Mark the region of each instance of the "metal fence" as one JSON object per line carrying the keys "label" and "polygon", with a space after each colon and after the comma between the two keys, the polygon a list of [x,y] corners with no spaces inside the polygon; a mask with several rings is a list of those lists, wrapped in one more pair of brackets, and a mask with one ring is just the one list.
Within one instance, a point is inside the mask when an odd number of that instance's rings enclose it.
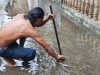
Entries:
{"label": "metal fence", "polygon": [[91,18],[92,18],[97,21],[100,21],[100,0],[62,0],[62,3],[67,6],[72,8],[82,13],[83,14],[84,14],[90,17]]}

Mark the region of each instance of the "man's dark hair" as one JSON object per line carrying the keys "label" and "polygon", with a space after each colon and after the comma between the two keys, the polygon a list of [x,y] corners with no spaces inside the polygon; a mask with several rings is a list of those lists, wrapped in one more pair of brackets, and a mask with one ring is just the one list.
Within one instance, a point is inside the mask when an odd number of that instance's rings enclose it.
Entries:
{"label": "man's dark hair", "polygon": [[39,7],[36,7],[32,9],[28,12],[28,14],[24,16],[25,19],[29,19],[32,25],[33,26],[34,26],[34,22],[38,19],[36,18],[44,18],[44,10],[43,9]]}

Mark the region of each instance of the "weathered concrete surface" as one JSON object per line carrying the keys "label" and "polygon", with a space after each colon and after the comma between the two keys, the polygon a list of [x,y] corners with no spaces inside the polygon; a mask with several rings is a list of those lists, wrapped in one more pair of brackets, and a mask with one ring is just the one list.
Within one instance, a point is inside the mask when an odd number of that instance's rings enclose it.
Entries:
{"label": "weathered concrete surface", "polygon": [[62,11],[63,9],[62,14],[64,16],[69,20],[74,23],[76,23],[74,24],[80,27],[80,28],[85,30],[86,31],[92,32],[91,31],[94,33],[99,35],[100,37],[100,23],[95,21],[92,19],[91,19],[88,17],[75,10],[64,5],[62,5]]}
{"label": "weathered concrete surface", "polygon": [[27,0],[16,0],[16,3],[15,1],[14,6],[9,6],[8,9],[8,13],[11,15],[9,16],[13,16],[19,13],[27,13],[29,9],[28,8],[28,4]]}
{"label": "weathered concrete surface", "polygon": [[99,61],[100,63],[100,37],[96,35],[93,35],[92,32],[89,32],[89,34],[86,30],[85,32],[84,29],[82,29],[73,23],[71,22],[65,17],[66,18],[63,18],[62,22],[62,26],[61,30],[59,34],[61,41],[60,39],[61,43],[61,46],[65,56],[66,56],[66,63],[71,66],[73,67],[69,69],[71,70],[68,69],[70,73],[70,75],[100,75],[100,66]]}

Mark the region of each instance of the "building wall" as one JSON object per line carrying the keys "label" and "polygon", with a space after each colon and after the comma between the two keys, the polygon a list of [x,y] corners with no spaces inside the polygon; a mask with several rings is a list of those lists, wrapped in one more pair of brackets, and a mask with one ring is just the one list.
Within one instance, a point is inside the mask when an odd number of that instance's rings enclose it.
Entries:
{"label": "building wall", "polygon": [[27,0],[16,0],[14,4],[11,6],[12,5],[8,5],[8,12],[10,16],[13,16],[19,13],[27,13],[28,11],[28,4]]}

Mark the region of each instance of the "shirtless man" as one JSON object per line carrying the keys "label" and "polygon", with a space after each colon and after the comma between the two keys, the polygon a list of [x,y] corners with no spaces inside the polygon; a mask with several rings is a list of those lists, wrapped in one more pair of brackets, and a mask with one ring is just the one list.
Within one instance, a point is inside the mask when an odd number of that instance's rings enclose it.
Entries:
{"label": "shirtless man", "polygon": [[23,42],[22,42],[20,46],[16,43],[16,40],[19,39],[23,38],[30,37],[32,38],[40,44],[46,51],[46,52],[57,60],[63,60],[64,58],[64,57],[53,50],[53,49],[49,44],[48,45],[44,39],[42,39],[38,32],[35,29],[35,27],[40,27],[42,26],[47,22],[54,17],[54,14],[51,14],[44,18],[44,13],[43,9],[39,8],[41,7],[35,7],[37,8],[33,8],[32,11],[31,9],[27,15],[23,14],[18,14],[17,16],[13,17],[13,19],[5,24],[3,28],[0,29],[0,56],[4,58],[4,59],[8,64],[8,66],[13,67],[14,67],[15,63],[16,62],[12,59],[21,58],[23,58],[21,59],[25,62],[26,60],[26,62],[34,59],[36,54],[36,51],[34,49],[28,48],[24,48],[22,47],[24,44],[25,39],[22,39]]}

